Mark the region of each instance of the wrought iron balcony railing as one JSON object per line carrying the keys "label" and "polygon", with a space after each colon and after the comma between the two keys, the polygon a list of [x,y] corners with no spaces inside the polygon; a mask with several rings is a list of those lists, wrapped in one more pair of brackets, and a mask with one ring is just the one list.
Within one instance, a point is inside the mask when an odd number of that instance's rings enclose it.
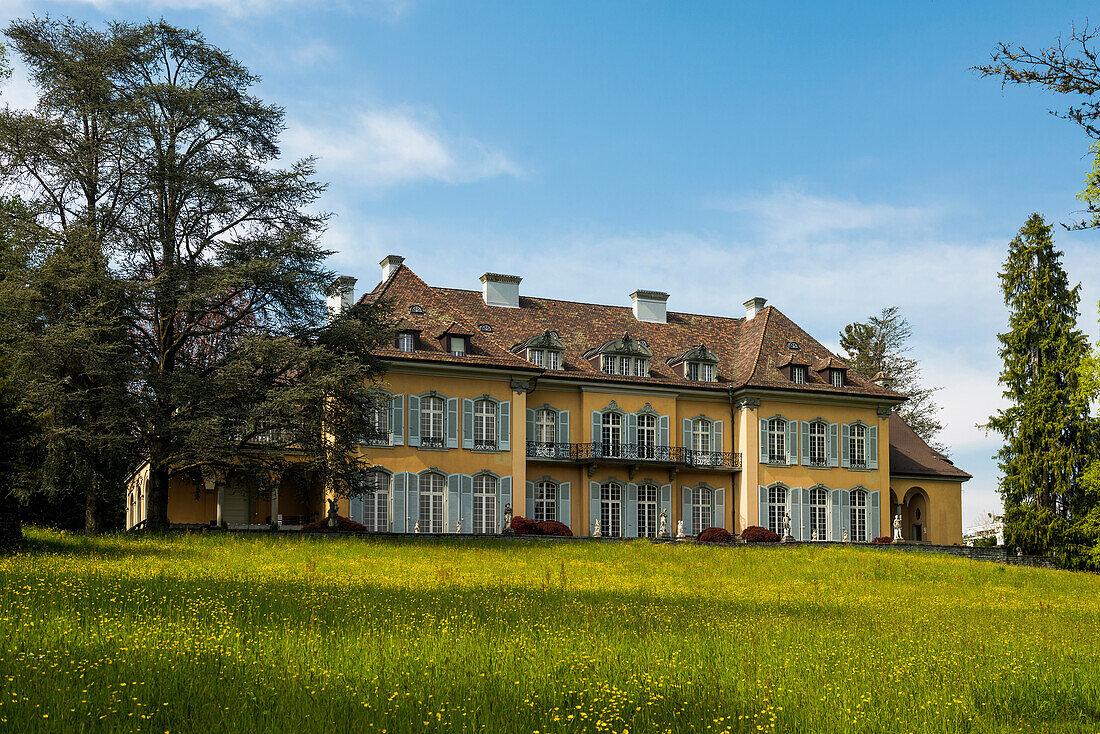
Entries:
{"label": "wrought iron balcony railing", "polygon": [[591,461],[602,460],[632,462],[646,462],[726,469],[741,469],[741,454],[732,452],[699,451],[677,447],[618,443],[564,443],[529,441],[526,444],[526,454],[528,458],[576,461]]}
{"label": "wrought iron balcony railing", "polygon": [[446,442],[444,438],[434,438],[420,437],[420,448],[446,448]]}

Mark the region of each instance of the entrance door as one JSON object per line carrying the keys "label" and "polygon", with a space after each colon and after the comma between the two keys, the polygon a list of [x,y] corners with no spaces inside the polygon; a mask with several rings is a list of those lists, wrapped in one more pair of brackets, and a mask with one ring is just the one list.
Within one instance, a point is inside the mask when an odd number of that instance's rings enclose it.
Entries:
{"label": "entrance door", "polygon": [[923,527],[922,523],[913,523],[913,530],[912,539],[915,541],[923,541],[923,532],[922,534]]}
{"label": "entrance door", "polygon": [[230,525],[246,525],[250,523],[250,503],[247,489],[241,488],[235,491],[227,487],[224,493],[222,513],[223,521]]}

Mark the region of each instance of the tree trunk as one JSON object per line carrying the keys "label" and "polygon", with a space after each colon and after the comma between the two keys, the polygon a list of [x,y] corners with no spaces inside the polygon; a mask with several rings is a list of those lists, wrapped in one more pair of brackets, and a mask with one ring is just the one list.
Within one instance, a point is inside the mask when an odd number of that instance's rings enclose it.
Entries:
{"label": "tree trunk", "polygon": [[93,535],[98,533],[100,529],[99,514],[99,498],[96,489],[90,488],[85,491],[85,533],[89,535]]}
{"label": "tree trunk", "polygon": [[169,526],[168,512],[169,468],[155,453],[150,455],[150,474],[148,504],[148,510],[146,528],[153,530],[163,530]]}

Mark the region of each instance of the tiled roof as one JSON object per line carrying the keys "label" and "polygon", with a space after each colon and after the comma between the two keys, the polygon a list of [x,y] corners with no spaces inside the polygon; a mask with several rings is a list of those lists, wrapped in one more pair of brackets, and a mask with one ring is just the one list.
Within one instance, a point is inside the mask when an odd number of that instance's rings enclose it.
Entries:
{"label": "tiled roof", "polygon": [[924,476],[931,478],[942,478],[966,481],[971,475],[955,466],[949,459],[931,448],[896,412],[892,412],[889,419],[890,439],[890,464],[891,474]]}
{"label": "tiled roof", "polygon": [[[525,359],[508,351],[517,344],[548,331],[555,331],[565,346],[562,371],[544,371],[542,379],[566,378],[659,385],[676,385],[724,391],[733,386],[871,396],[896,401],[905,397],[848,372],[847,384],[839,388],[830,385],[825,375],[809,372],[805,384],[794,384],[777,369],[781,360],[795,350],[802,364],[833,364],[844,367],[844,363],[771,305],[750,319],[667,312],[666,324],[638,321],[630,308],[521,296],[518,308],[485,305],[480,291],[428,286],[403,263],[361,300],[385,299],[394,305],[397,316],[412,328],[422,329],[421,348],[409,355],[390,347],[381,351],[383,357],[405,360],[441,361],[541,371]],[[622,335],[645,340],[652,353],[649,377],[604,375],[582,355]],[[678,376],[668,362],[703,344],[719,358],[716,383],[693,382]],[[451,325],[471,331],[471,355],[453,358],[442,343],[427,336],[441,333]],[[420,306],[424,314],[409,313],[412,305]]]}

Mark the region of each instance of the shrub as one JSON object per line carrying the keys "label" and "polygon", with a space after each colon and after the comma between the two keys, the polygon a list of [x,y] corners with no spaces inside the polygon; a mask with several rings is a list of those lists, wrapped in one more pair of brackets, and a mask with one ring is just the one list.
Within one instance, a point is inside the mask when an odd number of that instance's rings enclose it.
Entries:
{"label": "shrub", "polygon": [[892,536],[880,536],[872,539],[871,543],[882,544],[888,544],[892,543]]}
{"label": "shrub", "polygon": [[511,528],[515,534],[538,534],[538,528],[536,523],[532,520],[517,515],[512,517]]}
{"label": "shrub", "polygon": [[727,543],[732,541],[733,537],[728,531],[723,528],[717,527],[709,527],[698,534],[697,540],[702,542],[721,543]]}
{"label": "shrub", "polygon": [[327,517],[302,526],[302,531],[365,531],[368,529],[361,524],[342,516],[337,516],[337,528],[329,528]]}
{"label": "shrub", "polygon": [[536,534],[546,536],[571,537],[573,536],[571,529],[563,523],[551,520],[538,522],[536,526]]}
{"label": "shrub", "polygon": [[780,537],[778,534],[760,526],[749,526],[742,531],[741,538],[748,542],[780,542]]}

